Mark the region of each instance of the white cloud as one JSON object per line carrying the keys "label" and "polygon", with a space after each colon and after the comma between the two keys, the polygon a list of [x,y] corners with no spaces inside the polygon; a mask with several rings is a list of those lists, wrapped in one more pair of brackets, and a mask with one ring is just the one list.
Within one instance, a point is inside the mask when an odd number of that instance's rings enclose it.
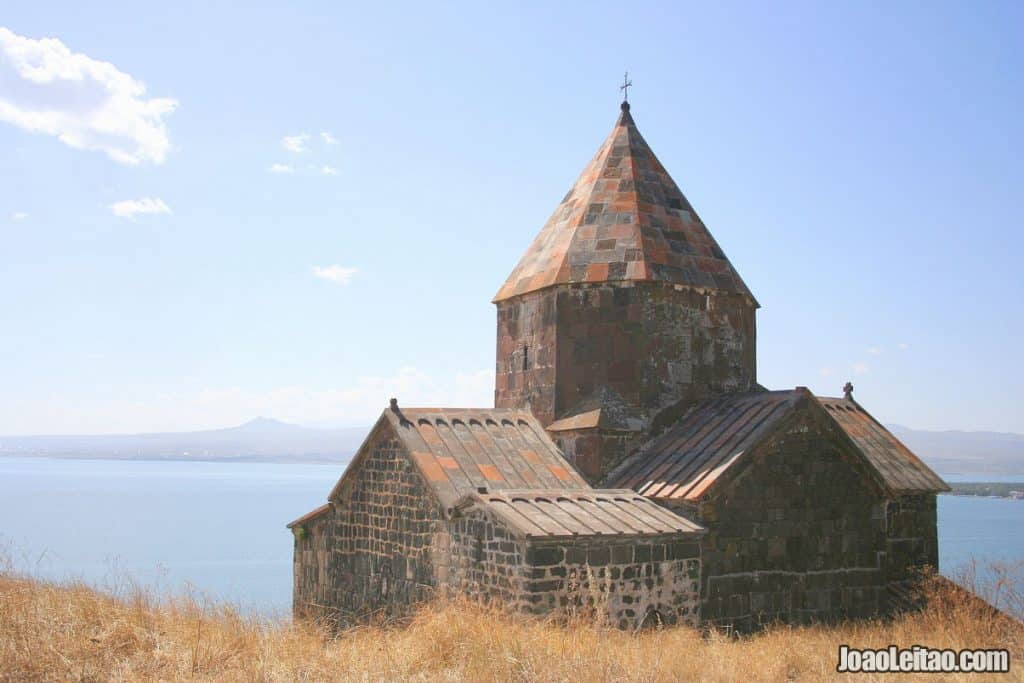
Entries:
{"label": "white cloud", "polygon": [[283,148],[291,152],[298,153],[304,152],[306,150],[306,146],[311,136],[308,134],[303,133],[297,135],[289,136],[285,136],[281,142]]}
{"label": "white cloud", "polygon": [[358,271],[356,268],[344,267],[337,265],[324,266],[326,267],[314,266],[312,271],[316,277],[339,284],[347,285]]}
{"label": "white cloud", "polygon": [[31,132],[52,135],[74,149],[102,151],[115,161],[132,165],[144,162],[163,163],[171,145],[164,118],[176,109],[178,102],[170,98],[145,98],[146,86],[140,81],[109,63],[72,51],[56,38],[33,39],[17,35],[4,27],[0,28],[0,119]]}
{"label": "white cloud", "polygon": [[823,376],[830,376],[834,375],[835,371],[834,367],[829,366],[825,366],[820,369],[820,374]]}
{"label": "white cloud", "polygon": [[338,143],[337,139],[329,132],[321,132],[320,136],[324,143],[330,145],[334,145]]}
{"label": "white cloud", "polygon": [[338,175],[338,169],[330,166],[325,165],[321,169],[321,173],[325,175]]}
{"label": "white cloud", "polygon": [[28,218],[28,214],[24,212],[16,212],[11,215],[11,221],[22,221]]}
{"label": "white cloud", "polygon": [[156,198],[143,198],[135,200],[123,200],[110,205],[111,212],[116,216],[131,219],[140,214],[171,214],[172,212],[168,206],[162,199]]}
{"label": "white cloud", "polygon": [[910,348],[909,344],[905,343],[899,343],[897,346],[900,351],[905,351],[909,349]]}
{"label": "white cloud", "polygon": [[866,350],[868,354],[875,355],[879,355],[883,353],[883,349],[878,347],[871,347]]}
{"label": "white cloud", "polygon": [[401,406],[484,407],[493,405],[494,369],[483,369],[473,372],[452,374],[439,370],[436,377],[414,367],[400,367],[386,374],[360,377],[341,387],[316,387],[289,385],[260,389],[233,386],[213,387],[186,392],[163,392],[147,390],[136,395],[124,394],[109,400],[83,400],[76,396],[50,395],[36,400],[0,395],[0,434],[49,433],[131,433],[207,429],[237,425],[261,415],[295,423],[336,423],[370,426],[386,407],[391,397],[397,397]]}
{"label": "white cloud", "polygon": [[852,367],[853,371],[857,374],[864,374],[869,373],[870,367],[867,363],[861,362],[856,362]]}
{"label": "white cloud", "polygon": [[272,173],[285,174],[289,174],[294,173],[294,168],[289,165],[277,163],[273,163],[267,170]]}

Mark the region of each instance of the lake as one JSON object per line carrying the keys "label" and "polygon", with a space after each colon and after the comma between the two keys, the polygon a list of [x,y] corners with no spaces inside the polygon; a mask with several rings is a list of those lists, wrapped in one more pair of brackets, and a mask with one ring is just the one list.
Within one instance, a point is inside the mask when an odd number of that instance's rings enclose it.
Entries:
{"label": "lake", "polygon": [[[193,591],[269,615],[287,615],[290,610],[292,579],[292,537],[285,524],[322,503],[344,468],[338,465],[221,463],[205,462],[84,460],[0,457],[0,552],[7,552],[18,569],[55,580],[82,579],[101,587],[116,587],[127,576],[161,591],[181,592],[189,585]],[[1024,501],[939,495],[940,566],[947,575],[970,560],[1024,561]]]}

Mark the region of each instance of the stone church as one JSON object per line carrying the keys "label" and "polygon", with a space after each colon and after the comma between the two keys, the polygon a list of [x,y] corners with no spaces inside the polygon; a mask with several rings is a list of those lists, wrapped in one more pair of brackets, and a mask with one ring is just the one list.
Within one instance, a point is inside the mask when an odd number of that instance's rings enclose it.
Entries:
{"label": "stone church", "polygon": [[745,631],[773,621],[801,623],[885,614],[921,565],[937,567],[936,494],[949,487],[854,399],[849,383],[842,398],[817,397],[804,387],[769,392],[756,379],[756,299],[641,135],[625,101],[614,128],[495,296],[497,331],[495,408],[405,408],[392,399],[322,506],[289,524],[294,534],[294,609],[296,616],[344,622],[372,614],[395,615],[436,596],[464,595],[539,614],[598,609],[623,629],[652,623],[713,623]]}

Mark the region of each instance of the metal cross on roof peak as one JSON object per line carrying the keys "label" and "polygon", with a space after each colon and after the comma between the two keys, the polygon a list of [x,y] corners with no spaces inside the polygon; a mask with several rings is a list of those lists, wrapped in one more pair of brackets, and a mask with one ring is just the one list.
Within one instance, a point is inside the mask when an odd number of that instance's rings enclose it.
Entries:
{"label": "metal cross on roof peak", "polygon": [[620,90],[624,91],[624,101],[628,102],[628,88],[632,86],[631,80],[629,80],[628,73],[629,72],[625,72],[623,81],[623,85],[620,86]]}

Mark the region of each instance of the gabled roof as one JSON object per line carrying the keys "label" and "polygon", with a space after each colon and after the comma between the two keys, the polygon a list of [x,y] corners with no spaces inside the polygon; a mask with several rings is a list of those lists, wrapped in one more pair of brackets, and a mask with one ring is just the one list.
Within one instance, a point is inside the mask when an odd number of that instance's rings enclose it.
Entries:
{"label": "gabled roof", "polygon": [[577,490],[506,490],[498,492],[474,493],[461,500],[456,507],[461,510],[476,506],[485,509],[501,520],[521,537],[645,536],[682,533],[699,534],[706,531],[703,527],[663,508],[629,489]]}
{"label": "gabled roof", "polygon": [[702,402],[689,411],[674,425],[648,443],[610,474],[609,481],[614,487],[628,487],[648,497],[659,499],[696,500],[735,462],[774,430],[802,399],[806,401],[810,395],[805,389],[734,394]]}
{"label": "gabled roof", "polygon": [[543,228],[494,298],[495,302],[557,284],[620,281],[659,281],[702,289],[734,292],[754,298],[698,215],[641,136],[631,116],[627,102],[613,130]]}
{"label": "gabled roof", "polygon": [[797,409],[803,408],[820,410],[831,417],[838,430],[869,467],[879,483],[894,494],[945,491],[949,488],[938,476],[856,403],[845,399],[815,398],[805,387],[792,390],[733,394],[702,402],[689,411],[674,425],[644,446],[609,475],[608,480],[611,486],[631,488],[653,499],[697,501],[744,455],[755,449]]}
{"label": "gabled roof", "polygon": [[329,497],[333,499],[345,480],[372,446],[372,434],[387,424],[407,451],[412,461],[444,507],[450,507],[460,498],[483,487],[495,491],[506,489],[589,489],[588,485],[563,457],[537,420],[529,412],[512,409],[396,408],[385,410],[371,434],[357,453]]}
{"label": "gabled roof", "polygon": [[889,488],[896,492],[937,491],[949,491],[950,487],[887,429],[877,421],[855,401],[841,398],[819,397],[817,399],[857,446],[871,464],[882,476]]}
{"label": "gabled roof", "polygon": [[287,528],[292,528],[309,522],[319,517],[330,510],[330,504],[325,504],[303,515],[286,525]]}

